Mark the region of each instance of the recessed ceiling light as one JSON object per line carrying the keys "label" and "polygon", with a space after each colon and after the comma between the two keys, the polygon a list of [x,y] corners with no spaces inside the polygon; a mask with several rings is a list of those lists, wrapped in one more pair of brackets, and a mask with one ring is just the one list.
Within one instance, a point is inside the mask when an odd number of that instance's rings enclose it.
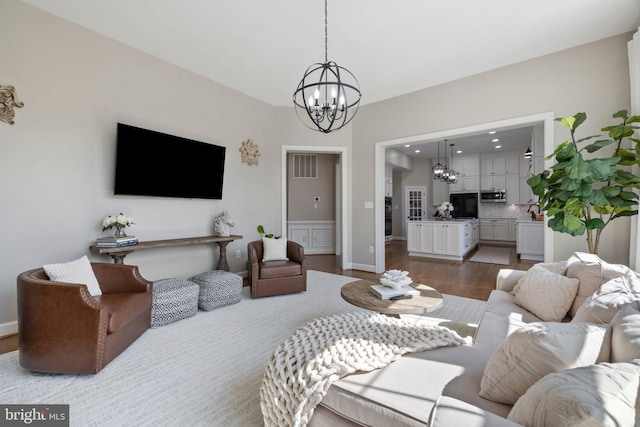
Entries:
{"label": "recessed ceiling light", "polygon": [[495,148],[498,149],[502,148],[502,146],[500,145],[496,145]]}
{"label": "recessed ceiling light", "polygon": [[496,131],[490,131],[490,132],[488,133],[492,135],[496,133]]}
{"label": "recessed ceiling light", "polygon": [[492,142],[497,142],[500,140],[498,138],[494,138],[493,140],[492,138]]}
{"label": "recessed ceiling light", "polygon": [[403,147],[408,148],[410,147],[410,144],[407,144]]}
{"label": "recessed ceiling light", "polygon": [[462,153],[462,150],[457,150],[456,153],[458,154]]}
{"label": "recessed ceiling light", "polygon": [[417,149],[416,148],[415,153],[420,153],[420,151],[421,150]]}

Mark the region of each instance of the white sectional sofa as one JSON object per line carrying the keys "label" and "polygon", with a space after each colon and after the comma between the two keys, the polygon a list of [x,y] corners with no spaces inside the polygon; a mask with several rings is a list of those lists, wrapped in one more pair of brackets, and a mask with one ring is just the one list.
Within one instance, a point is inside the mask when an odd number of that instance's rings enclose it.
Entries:
{"label": "white sectional sofa", "polygon": [[[315,410],[310,426],[458,426],[571,425],[585,417],[591,417],[592,425],[633,425],[637,408],[640,371],[640,277],[625,266],[609,264],[590,254],[576,253],[567,261],[536,265],[528,271],[501,270],[497,278],[497,289],[492,291],[472,344],[456,347],[447,347],[406,355],[384,368],[372,372],[347,376],[332,384],[327,393]],[[596,387],[572,387],[574,379],[562,377],[575,375],[581,378],[603,377],[608,389],[603,391]],[[559,417],[544,399],[552,399],[554,405],[563,408]],[[566,409],[562,405],[571,405],[574,398],[585,404]],[[563,387],[554,386],[559,381]]]}

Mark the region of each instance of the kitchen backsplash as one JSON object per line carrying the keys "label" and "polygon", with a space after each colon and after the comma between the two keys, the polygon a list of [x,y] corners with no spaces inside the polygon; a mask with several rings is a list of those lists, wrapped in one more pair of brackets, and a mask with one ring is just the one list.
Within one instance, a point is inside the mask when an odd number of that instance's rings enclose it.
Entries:
{"label": "kitchen backsplash", "polygon": [[[526,219],[530,218],[530,213],[526,213],[530,205],[520,205],[501,203],[479,203],[479,218],[509,218]],[[537,213],[538,211],[536,206],[531,209]]]}

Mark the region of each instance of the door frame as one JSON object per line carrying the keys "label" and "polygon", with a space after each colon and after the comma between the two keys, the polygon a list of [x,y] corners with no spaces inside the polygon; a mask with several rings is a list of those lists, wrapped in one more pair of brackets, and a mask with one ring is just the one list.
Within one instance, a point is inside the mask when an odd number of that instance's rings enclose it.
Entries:
{"label": "door frame", "polygon": [[[384,227],[385,154],[386,149],[422,141],[445,139],[463,135],[509,127],[531,125],[543,122],[544,150],[545,157],[553,152],[555,147],[554,138],[554,119],[555,115],[552,111],[542,113],[485,123],[441,131],[380,141],[375,143],[374,172],[374,202],[375,210],[374,215],[375,273],[381,273],[385,272]],[[544,262],[550,262],[554,260],[554,231],[547,226],[548,218],[545,214],[544,241]],[[552,160],[545,160],[544,168],[549,169],[552,165]]]}
{"label": "door frame", "polygon": [[336,182],[335,188],[337,193],[335,198],[339,198],[341,211],[336,213],[336,236],[340,234],[340,242],[336,241],[336,250],[341,256],[341,268],[344,270],[348,269],[351,264],[351,257],[348,248],[348,241],[347,236],[350,235],[348,218],[351,216],[350,207],[347,201],[347,176],[348,154],[347,147],[315,146],[299,146],[283,145],[281,152],[281,190],[282,198],[281,215],[282,221],[281,225],[282,233],[286,235],[287,225],[287,208],[288,204],[287,189],[287,154],[292,153],[307,153],[330,154],[337,154],[339,157],[340,177],[336,176],[341,182]]}

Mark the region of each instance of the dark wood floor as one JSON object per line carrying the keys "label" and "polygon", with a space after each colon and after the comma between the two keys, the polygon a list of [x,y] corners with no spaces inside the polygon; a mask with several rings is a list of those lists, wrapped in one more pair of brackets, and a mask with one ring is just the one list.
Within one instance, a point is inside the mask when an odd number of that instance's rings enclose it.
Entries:
{"label": "dark wood floor", "polygon": [[[393,241],[385,245],[386,269],[396,269],[409,271],[410,277],[417,283],[422,283],[433,287],[442,293],[483,300],[487,299],[490,293],[495,287],[495,279],[498,272],[501,268],[508,268],[526,270],[536,262],[521,260],[516,255],[515,246],[511,247],[510,265],[502,265],[468,262],[476,251],[474,250],[462,261],[435,260],[421,257],[411,257],[407,254],[405,241]],[[311,269],[363,279],[378,279],[378,274],[355,270],[341,270],[339,257],[332,255],[308,255],[308,268]],[[19,347],[16,334],[5,337],[0,337],[0,354],[15,350]]]}

